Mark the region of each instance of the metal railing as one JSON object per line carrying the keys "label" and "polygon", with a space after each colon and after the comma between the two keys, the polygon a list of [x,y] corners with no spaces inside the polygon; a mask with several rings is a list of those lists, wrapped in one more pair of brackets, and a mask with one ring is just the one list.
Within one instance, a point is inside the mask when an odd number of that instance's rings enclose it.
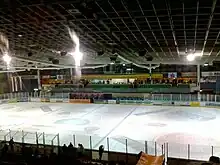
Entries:
{"label": "metal railing", "polygon": [[220,95],[203,94],[154,94],[150,95],[145,95],[145,99],[153,100],[170,101],[198,101],[215,102],[220,102]]}
{"label": "metal railing", "polygon": [[106,151],[120,152],[127,153],[133,153],[138,154],[141,150],[151,155],[165,155],[166,157],[170,157],[187,159],[204,160],[208,160],[211,155],[220,156],[220,147],[215,146],[197,145],[188,144],[166,143],[162,143],[150,141],[136,140],[114,137],[108,137],[104,138],[96,136],[81,135],[77,135],[65,133],[59,134],[51,134],[35,132],[34,134],[31,130],[28,132],[24,131],[0,130],[0,140],[9,141],[13,137],[15,142],[35,144],[58,146],[60,145],[67,144],[67,145],[71,142],[76,147],[80,143],[87,149],[93,149],[98,150],[100,145],[104,145]]}
{"label": "metal railing", "polygon": [[[208,94],[149,94],[139,93],[138,97],[141,98],[149,100],[155,100],[160,101],[158,100],[165,101],[199,101],[216,102],[220,102],[220,95]],[[48,93],[42,93],[38,96],[40,97],[61,98],[67,98],[69,97],[69,93],[52,93],[54,94]],[[31,94],[30,96],[32,96],[36,97],[36,94],[32,93]],[[124,97],[126,97],[129,95],[126,93],[125,92]],[[134,95],[137,96],[137,94]]]}
{"label": "metal railing", "polygon": [[[139,153],[140,151],[144,151],[149,154],[155,155],[159,155],[163,154],[167,157],[191,159],[208,160],[210,156],[214,155],[216,156],[220,156],[220,146],[197,145],[191,144],[163,143],[158,142],[160,141],[152,142],[154,141],[135,140],[125,137],[111,136],[113,137],[101,137],[88,133],[91,131],[85,131],[81,124],[78,125],[75,133],[70,129],[72,131],[66,130],[66,131],[61,127],[53,123],[51,128],[38,127],[39,131],[35,131],[30,124],[28,127],[30,129],[26,129],[22,125],[21,128],[17,130],[13,130],[13,128],[19,128],[9,125],[0,125],[0,140],[4,140],[9,141],[13,137],[14,141],[17,142],[37,144],[41,144],[58,145],[69,144],[71,141],[75,147],[80,143],[84,145],[85,148],[90,149],[98,149],[99,145],[104,145],[106,150],[109,151],[131,153]],[[220,101],[220,95],[200,95],[198,99],[198,95],[188,95],[160,94],[162,95],[156,94],[150,95],[144,95],[144,99],[159,100],[194,101],[209,101],[211,102],[216,101]],[[0,96],[1,100],[8,100],[9,102],[14,99],[31,98],[38,98],[51,97],[44,95],[38,95],[35,93],[31,94],[25,93],[18,93],[16,94],[5,94]],[[67,98],[65,94],[60,97],[52,97],[58,99]],[[0,108],[1,111],[5,109]]]}

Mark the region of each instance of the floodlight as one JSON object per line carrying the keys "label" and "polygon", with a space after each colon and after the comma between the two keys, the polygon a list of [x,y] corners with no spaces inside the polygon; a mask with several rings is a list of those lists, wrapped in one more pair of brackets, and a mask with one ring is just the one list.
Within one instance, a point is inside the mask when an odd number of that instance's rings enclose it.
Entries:
{"label": "floodlight", "polygon": [[79,39],[75,32],[70,30],[71,29],[68,29],[69,31],[70,36],[72,40],[75,44],[75,49],[74,51],[70,53],[73,57],[75,61],[75,65],[78,67],[80,67],[80,64],[83,57],[83,55],[80,51],[80,44]]}
{"label": "floodlight", "polygon": [[80,51],[76,51],[72,54],[73,56],[75,61],[75,65],[78,66],[80,66],[80,63],[83,57],[83,55]]}
{"label": "floodlight", "polygon": [[6,52],[3,57],[3,60],[7,63],[5,64],[9,65],[11,61],[11,58]]}
{"label": "floodlight", "polygon": [[204,63],[204,66],[208,66],[208,63]]}
{"label": "floodlight", "polygon": [[190,61],[194,61],[195,57],[194,54],[188,54],[187,56],[187,60]]}

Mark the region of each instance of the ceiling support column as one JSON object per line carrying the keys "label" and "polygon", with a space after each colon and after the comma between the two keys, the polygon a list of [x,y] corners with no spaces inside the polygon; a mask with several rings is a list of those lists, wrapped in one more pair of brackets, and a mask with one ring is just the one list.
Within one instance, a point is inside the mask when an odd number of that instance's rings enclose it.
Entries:
{"label": "ceiling support column", "polygon": [[149,64],[149,69],[150,79],[150,83],[153,84],[152,77],[152,64]]}
{"label": "ceiling support column", "polygon": [[73,80],[73,68],[70,68],[70,79]]}
{"label": "ceiling support column", "polygon": [[37,78],[38,86],[38,90],[41,90],[42,89],[41,84],[40,74],[40,70],[38,68],[37,73]]}
{"label": "ceiling support column", "polygon": [[201,87],[200,86],[200,64],[198,64],[197,67],[197,80],[198,94],[198,101],[202,100],[201,99],[200,94]]}

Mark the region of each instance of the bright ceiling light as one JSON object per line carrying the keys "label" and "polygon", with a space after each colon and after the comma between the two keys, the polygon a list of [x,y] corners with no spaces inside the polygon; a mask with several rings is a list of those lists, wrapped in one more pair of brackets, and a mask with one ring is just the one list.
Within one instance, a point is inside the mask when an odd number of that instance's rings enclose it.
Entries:
{"label": "bright ceiling light", "polygon": [[38,89],[36,88],[34,88],[34,91],[38,91]]}
{"label": "bright ceiling light", "polygon": [[80,44],[79,39],[75,32],[69,29],[68,28],[70,36],[75,45],[75,49],[74,52],[70,53],[73,57],[74,58],[76,67],[80,67],[82,58],[83,58],[83,53],[80,52]]}
{"label": "bright ceiling light", "polygon": [[6,53],[3,57],[3,60],[7,63],[5,64],[9,65],[11,61],[11,57]]}
{"label": "bright ceiling light", "polygon": [[70,54],[73,56],[73,57],[75,61],[75,65],[78,67],[80,67],[81,64],[80,64],[83,57],[83,55],[80,51],[76,51]]}
{"label": "bright ceiling light", "polygon": [[187,60],[190,61],[194,61],[195,57],[195,55],[193,54],[188,54],[187,56]]}

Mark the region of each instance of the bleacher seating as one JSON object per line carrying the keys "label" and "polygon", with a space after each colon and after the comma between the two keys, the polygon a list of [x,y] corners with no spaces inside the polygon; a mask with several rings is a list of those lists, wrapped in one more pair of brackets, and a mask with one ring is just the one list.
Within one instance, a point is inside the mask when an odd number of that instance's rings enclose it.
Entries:
{"label": "bleacher seating", "polygon": [[141,84],[134,86],[136,85],[130,84],[91,84],[85,85],[79,84],[81,85],[71,84],[59,84],[54,88],[53,87],[52,92],[56,93],[61,92],[65,92],[77,91],[90,92],[111,92],[116,93],[120,92],[125,93],[135,93],[133,92],[142,93],[190,93],[190,88],[188,84],[179,84],[175,86],[173,86],[170,84]]}
{"label": "bleacher seating", "polygon": [[[83,149],[84,150],[78,150],[80,149],[72,146],[63,147],[44,145],[23,144],[19,143],[13,143],[13,145],[9,144],[9,145],[5,142],[0,142],[0,165],[64,165],[62,164],[69,165],[103,165],[107,164],[116,165],[124,165],[127,160],[127,164],[135,164],[137,161],[137,155],[130,155],[125,156],[119,153],[115,157],[115,153],[110,154],[108,158],[111,161],[108,161],[104,158],[103,160],[99,160],[99,154],[97,150],[96,151]],[[106,153],[104,151],[103,155]],[[119,156],[120,158],[116,157]]]}
{"label": "bleacher seating", "polygon": [[[136,164],[139,158],[137,154],[120,153],[110,152],[104,151],[103,155],[108,154],[106,158],[99,160],[99,151],[95,150],[79,150],[73,146],[63,147],[44,145],[25,144],[19,143],[13,143],[12,145],[5,142],[0,142],[0,165],[65,165],[122,165],[132,165]],[[220,158],[216,157],[211,157],[209,161],[205,162],[206,161],[191,160],[172,158],[167,158],[167,165],[206,165],[215,163],[217,165],[216,160]]]}

